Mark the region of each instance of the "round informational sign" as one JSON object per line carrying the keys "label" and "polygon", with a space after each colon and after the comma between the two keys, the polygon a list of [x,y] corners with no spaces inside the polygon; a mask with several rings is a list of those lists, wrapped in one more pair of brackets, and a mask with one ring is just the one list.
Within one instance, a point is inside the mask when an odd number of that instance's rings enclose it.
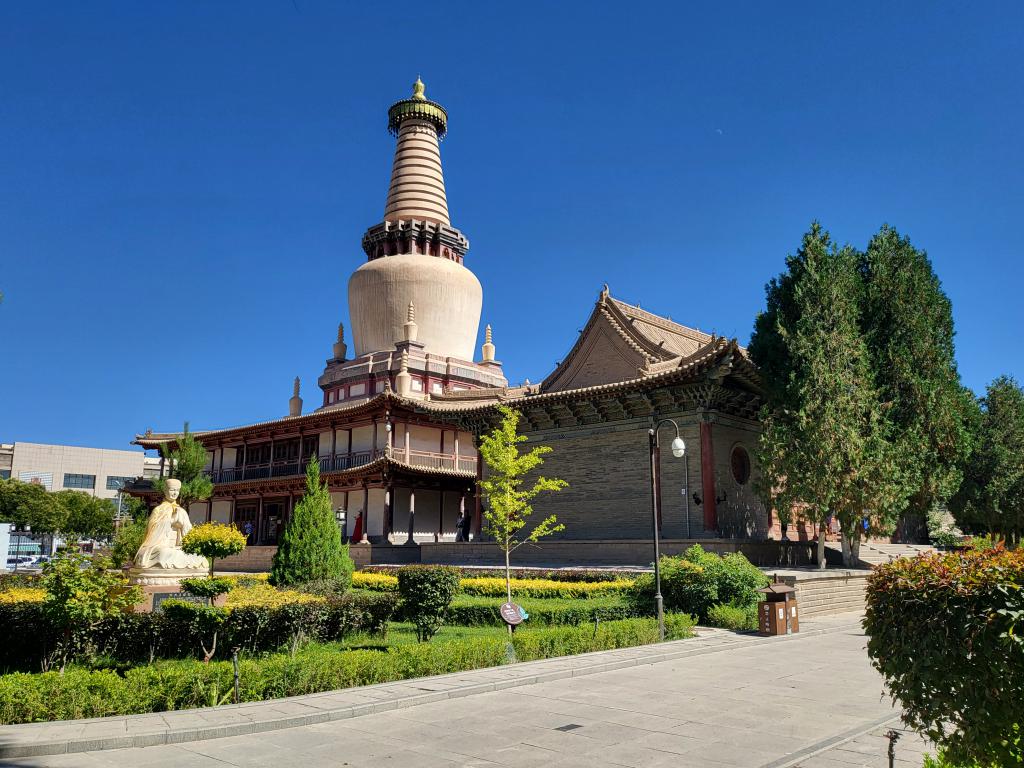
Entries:
{"label": "round informational sign", "polygon": [[500,606],[500,613],[504,621],[511,626],[515,626],[521,623],[524,619],[523,611],[516,603],[506,602]]}

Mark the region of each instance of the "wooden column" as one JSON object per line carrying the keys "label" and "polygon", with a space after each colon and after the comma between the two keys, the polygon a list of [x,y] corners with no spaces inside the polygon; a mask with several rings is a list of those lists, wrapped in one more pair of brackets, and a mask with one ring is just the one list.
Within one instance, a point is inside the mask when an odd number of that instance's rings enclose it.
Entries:
{"label": "wooden column", "polygon": [[394,487],[393,483],[389,483],[386,490],[386,508],[384,524],[384,538],[389,542],[393,532],[394,518]]}
{"label": "wooden column", "polygon": [[717,531],[718,525],[717,519],[715,477],[714,473],[715,463],[712,429],[712,422],[703,419],[700,423],[701,457],[702,480],[704,511],[704,530],[709,531]]}
{"label": "wooden column", "polygon": [[364,483],[363,488],[363,504],[361,517],[362,521],[362,533],[360,543],[369,543],[368,540],[368,488]]}
{"label": "wooden column", "polygon": [[405,456],[404,460],[406,464],[410,463],[410,439],[409,424],[407,421],[404,425],[404,452]]}
{"label": "wooden column", "polygon": [[439,503],[438,514],[439,518],[437,531],[435,534],[435,543],[440,542],[443,535],[443,524],[444,502],[444,489],[439,489]]}
{"label": "wooden column", "polygon": [[475,505],[473,522],[472,527],[472,536],[474,541],[480,541],[482,534],[482,516],[481,493],[480,483],[482,479],[482,459],[480,455],[479,449],[477,449],[476,483],[475,486]]}
{"label": "wooden column", "polygon": [[374,417],[373,421],[372,442],[370,460],[371,458],[371,462],[376,454],[377,447],[378,433],[378,425],[376,417]]}
{"label": "wooden column", "polygon": [[255,532],[255,544],[259,545],[262,539],[264,509],[263,508],[263,498],[262,494],[258,498],[258,507],[256,524],[254,534]]}
{"label": "wooden column", "polygon": [[453,470],[458,471],[459,467],[458,461],[459,459],[459,433],[457,429],[454,434]]}
{"label": "wooden column", "polygon": [[414,545],[415,543],[414,535],[415,515],[415,488],[410,488],[410,504],[408,522],[408,536],[405,545]]}
{"label": "wooden column", "polygon": [[331,470],[336,469],[335,462],[336,448],[337,436],[337,432],[336,425],[332,423],[331,426],[332,437],[331,448]]}

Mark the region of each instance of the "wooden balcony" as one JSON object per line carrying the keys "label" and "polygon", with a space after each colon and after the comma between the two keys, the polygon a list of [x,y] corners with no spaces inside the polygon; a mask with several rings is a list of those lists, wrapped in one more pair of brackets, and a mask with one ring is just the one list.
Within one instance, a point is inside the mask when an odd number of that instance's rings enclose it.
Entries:
{"label": "wooden balcony", "polygon": [[[215,483],[224,483],[294,476],[305,474],[307,462],[295,459],[253,464],[220,470],[206,470],[205,474]],[[476,473],[477,457],[413,450],[393,449],[390,454],[394,460],[415,466],[444,470]],[[345,471],[366,465],[386,455],[385,449],[369,450],[323,456],[319,458],[322,473]]]}

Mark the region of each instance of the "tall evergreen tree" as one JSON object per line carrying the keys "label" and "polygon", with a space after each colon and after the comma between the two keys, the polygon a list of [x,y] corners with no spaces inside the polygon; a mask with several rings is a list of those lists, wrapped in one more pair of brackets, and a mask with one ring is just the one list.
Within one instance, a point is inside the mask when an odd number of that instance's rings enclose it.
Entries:
{"label": "tall evergreen tree", "polygon": [[923,525],[927,515],[937,504],[947,501],[960,485],[960,467],[970,447],[966,421],[972,395],[961,385],[954,357],[954,329],[951,305],[925,252],[914,248],[909,240],[887,225],[874,236],[858,261],[864,284],[862,316],[865,337],[888,428],[888,436],[909,491],[905,518],[907,533]]}
{"label": "tall evergreen tree", "polygon": [[854,249],[837,247],[815,221],[796,255],[787,258],[787,272],[767,284],[767,309],[757,320],[749,349],[761,370],[767,393],[759,455],[764,480],[761,487],[767,501],[786,516],[793,509],[819,526],[819,565],[824,567],[824,524],[831,515],[837,518],[843,533],[844,563],[851,565],[859,545],[862,519],[868,516],[880,521],[891,517],[903,493],[888,444],[867,348],[860,327],[860,299],[862,288]]}
{"label": "tall evergreen tree", "polygon": [[[207,450],[189,431],[189,424],[185,422],[182,434],[176,439],[176,447],[171,451],[161,450],[164,457],[170,461],[171,477],[181,480],[181,488],[177,503],[188,511],[191,503],[208,499],[213,493],[212,481],[204,472],[207,459]],[[158,492],[163,493],[164,487],[164,478],[154,481],[154,487]]]}
{"label": "tall evergreen tree", "polygon": [[1024,533],[1024,391],[1012,377],[1002,376],[991,383],[977,405],[974,421],[976,436],[973,449],[965,462],[963,483],[949,503],[961,527],[976,531],[984,530],[991,535],[1001,535],[1014,544],[1019,544]]}
{"label": "tall evergreen tree", "polygon": [[348,553],[348,545],[342,545],[339,527],[334,514],[328,489],[321,481],[319,460],[314,456],[307,465],[305,494],[295,506],[274,556],[270,581],[279,586],[314,581],[335,581],[345,590],[351,583],[353,565]]}

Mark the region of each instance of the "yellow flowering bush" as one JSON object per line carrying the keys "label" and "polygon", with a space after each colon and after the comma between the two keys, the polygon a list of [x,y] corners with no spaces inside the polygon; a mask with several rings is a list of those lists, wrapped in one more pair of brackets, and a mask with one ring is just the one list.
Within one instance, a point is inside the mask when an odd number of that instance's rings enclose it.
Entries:
{"label": "yellow flowering bush", "polygon": [[200,555],[208,559],[210,566],[210,575],[213,575],[215,560],[236,554],[245,548],[247,540],[245,535],[234,526],[212,522],[202,524],[194,527],[186,534],[182,541],[182,549],[189,554]]}
{"label": "yellow flowering bush", "polygon": [[4,591],[0,591],[0,604],[33,603],[37,603],[42,602],[46,595],[46,591],[42,588],[26,587],[13,587]]}
{"label": "yellow flowering bush", "polygon": [[[511,584],[514,597],[587,599],[625,594],[632,582],[626,579],[592,582],[568,582],[545,579],[512,579]],[[502,597],[507,593],[504,579],[496,577],[463,577],[460,583],[460,590],[463,594],[487,597]],[[353,574],[353,587],[376,591],[391,592],[397,590],[397,576],[385,573],[360,571]]]}
{"label": "yellow flowering bush", "polygon": [[[511,579],[512,597],[550,598],[565,598],[584,599],[624,594],[632,582],[628,580],[603,581],[599,582],[568,582],[543,579]],[[464,594],[489,597],[503,597],[506,593],[505,579],[491,577],[468,577],[461,580],[461,590]]]}
{"label": "yellow flowering bush", "polygon": [[284,590],[278,589],[266,583],[255,583],[249,586],[238,586],[229,593],[224,607],[229,610],[234,608],[247,607],[277,608],[285,605],[323,602],[325,598],[293,590]]}
{"label": "yellow flowering bush", "polygon": [[376,591],[393,592],[397,591],[398,587],[398,581],[396,576],[385,573],[355,571],[353,575],[352,587]]}

